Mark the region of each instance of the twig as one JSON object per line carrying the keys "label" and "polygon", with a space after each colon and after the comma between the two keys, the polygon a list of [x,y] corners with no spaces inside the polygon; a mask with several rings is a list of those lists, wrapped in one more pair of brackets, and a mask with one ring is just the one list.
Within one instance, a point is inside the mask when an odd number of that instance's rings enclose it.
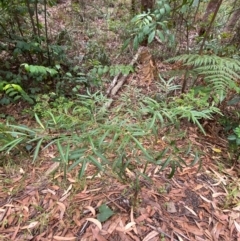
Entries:
{"label": "twig", "polygon": [[125,212],[127,211],[115,202],[115,201],[121,198],[120,196],[119,198],[112,200],[111,198],[104,194],[107,198],[107,199],[111,200],[106,204],[112,203],[120,209]]}
{"label": "twig", "polygon": [[158,38],[160,37],[156,36],[153,38],[161,45],[163,45],[163,42]]}
{"label": "twig", "polygon": [[83,225],[80,231],[79,230],[77,234],[79,237],[82,236],[85,231],[85,230],[88,226],[89,222],[88,219]]}
{"label": "twig", "polygon": [[180,233],[173,231],[173,234],[174,232],[176,236],[177,234],[181,236],[190,241],[192,241],[184,235]]}
{"label": "twig", "polygon": [[157,228],[149,224],[147,224],[147,226],[160,233],[164,235],[174,241],[179,241],[173,238],[174,239],[171,239],[172,237],[166,233],[161,230],[163,229]]}

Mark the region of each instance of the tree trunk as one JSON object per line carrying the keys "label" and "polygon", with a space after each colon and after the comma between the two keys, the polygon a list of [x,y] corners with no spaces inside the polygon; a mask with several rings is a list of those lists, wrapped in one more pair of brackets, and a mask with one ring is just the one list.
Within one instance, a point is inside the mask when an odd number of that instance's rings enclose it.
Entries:
{"label": "tree trunk", "polygon": [[199,54],[202,54],[203,49],[206,41],[208,37],[209,35],[210,37],[210,32],[216,18],[218,12],[223,1],[224,0],[218,0],[214,10],[212,13],[212,15],[210,21],[208,25],[204,31],[203,39],[199,52]]}
{"label": "tree trunk", "polygon": [[207,6],[206,11],[202,19],[203,24],[200,29],[199,32],[199,36],[203,36],[206,32],[206,30],[208,27],[208,26],[212,19],[210,19],[214,16],[210,16],[212,15],[210,14],[214,15],[212,14],[217,11],[215,10],[217,9],[219,5],[222,0],[210,0],[210,1]]}
{"label": "tree trunk", "polygon": [[239,20],[240,14],[240,0],[236,0],[233,7],[233,11],[227,24],[224,30],[224,31],[228,32],[232,32],[237,24]]}
{"label": "tree trunk", "polygon": [[239,20],[235,26],[235,34],[231,42],[231,44],[235,44],[235,45],[238,49],[240,46],[240,22]]}

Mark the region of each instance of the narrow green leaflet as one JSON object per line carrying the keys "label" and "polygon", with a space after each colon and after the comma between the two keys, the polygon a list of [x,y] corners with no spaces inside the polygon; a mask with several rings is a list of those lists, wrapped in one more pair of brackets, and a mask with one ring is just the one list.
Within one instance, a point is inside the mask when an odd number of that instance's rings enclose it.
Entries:
{"label": "narrow green leaflet", "polygon": [[155,31],[153,31],[149,34],[148,39],[148,43],[150,44],[153,40],[155,36]]}
{"label": "narrow green leaflet", "polygon": [[78,178],[81,179],[83,177],[86,167],[86,165],[88,161],[85,159],[84,159],[81,167],[78,174]]}
{"label": "narrow green leaflet", "polygon": [[37,144],[34,151],[33,162],[35,162],[35,161],[39,155],[40,150],[42,142],[44,139],[45,138],[40,138],[40,139]]}
{"label": "narrow green leaflet", "polygon": [[171,166],[172,169],[171,170],[170,175],[169,173],[168,177],[170,180],[172,178],[174,174],[176,169],[176,165],[175,161],[172,161]]}
{"label": "narrow green leaflet", "polygon": [[96,166],[99,170],[103,171],[104,170],[102,166],[98,160],[92,156],[87,157],[89,158],[91,163]]}

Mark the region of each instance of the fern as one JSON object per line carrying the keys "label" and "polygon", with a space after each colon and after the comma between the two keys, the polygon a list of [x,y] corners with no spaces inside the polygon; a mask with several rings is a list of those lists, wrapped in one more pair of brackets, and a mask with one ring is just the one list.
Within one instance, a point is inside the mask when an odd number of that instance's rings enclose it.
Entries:
{"label": "fern", "polygon": [[200,55],[196,54],[186,55],[187,54],[179,56],[167,60],[167,62],[182,62],[184,66],[190,67],[199,75],[203,76],[206,83],[213,89],[213,93],[217,95],[220,102],[223,101],[229,90],[233,90],[239,93],[240,89],[237,84],[237,79],[240,79],[240,61],[233,59],[218,56],[214,55]]}

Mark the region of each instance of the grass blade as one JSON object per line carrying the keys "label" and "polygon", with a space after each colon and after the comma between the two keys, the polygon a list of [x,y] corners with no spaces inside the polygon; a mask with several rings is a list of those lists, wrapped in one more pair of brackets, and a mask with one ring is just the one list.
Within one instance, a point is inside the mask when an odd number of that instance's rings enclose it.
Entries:
{"label": "grass blade", "polygon": [[33,157],[33,161],[31,162],[35,162],[35,161],[37,158],[38,157],[41,146],[43,139],[42,137],[38,142],[35,148]]}

